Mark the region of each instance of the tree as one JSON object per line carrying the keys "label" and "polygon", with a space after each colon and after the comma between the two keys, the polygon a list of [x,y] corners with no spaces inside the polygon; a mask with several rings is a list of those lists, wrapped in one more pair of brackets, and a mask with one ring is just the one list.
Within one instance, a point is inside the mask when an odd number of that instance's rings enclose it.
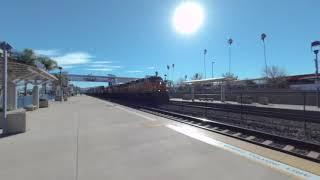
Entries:
{"label": "tree", "polygon": [[199,73],[196,73],[192,76],[191,80],[201,80],[203,77],[203,75]]}
{"label": "tree", "polygon": [[[58,66],[57,62],[53,60],[46,56],[37,56],[37,59],[36,59],[39,63],[43,64],[46,71],[50,71],[57,68]],[[43,85],[45,95],[47,92],[47,83],[45,83]]]}
{"label": "tree", "polygon": [[176,82],[175,84],[178,86],[183,85],[185,81],[184,78],[179,78]]}
{"label": "tree", "polygon": [[238,78],[238,76],[237,76],[232,73],[226,73],[222,74],[222,77],[227,78],[231,80],[237,80]]}
{"label": "tree", "polygon": [[37,59],[38,62],[42,63],[47,71],[50,71],[57,68],[58,66],[57,62],[46,56],[38,56]]}
{"label": "tree", "polygon": [[18,57],[18,61],[22,62],[29,65],[35,66],[36,58],[37,60],[36,55],[32,49],[25,49],[20,53],[19,53]]}
{"label": "tree", "polygon": [[263,72],[264,74],[265,79],[266,77],[266,81],[267,85],[271,86],[272,87],[282,87],[282,88],[287,86],[287,80],[286,76],[287,76],[286,70],[277,66],[273,65],[274,66],[269,66],[266,70],[265,68]]}
{"label": "tree", "polygon": [[58,80],[56,81],[55,82],[56,85],[60,85],[60,80],[62,82],[62,86],[66,86],[68,83],[68,78],[65,74],[61,74],[61,76],[58,72],[57,74],[54,75],[56,76]]}

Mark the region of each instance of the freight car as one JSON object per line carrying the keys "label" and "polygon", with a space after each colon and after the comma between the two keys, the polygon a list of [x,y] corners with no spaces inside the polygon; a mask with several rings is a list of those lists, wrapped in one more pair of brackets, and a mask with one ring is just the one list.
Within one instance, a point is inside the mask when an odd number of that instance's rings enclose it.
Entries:
{"label": "freight car", "polygon": [[153,77],[144,78],[134,81],[123,84],[106,87],[107,88],[98,87],[89,91],[89,94],[105,98],[124,101],[128,101],[140,103],[150,103],[159,104],[168,102],[169,98],[167,89],[166,84],[161,77],[155,76],[151,76]]}

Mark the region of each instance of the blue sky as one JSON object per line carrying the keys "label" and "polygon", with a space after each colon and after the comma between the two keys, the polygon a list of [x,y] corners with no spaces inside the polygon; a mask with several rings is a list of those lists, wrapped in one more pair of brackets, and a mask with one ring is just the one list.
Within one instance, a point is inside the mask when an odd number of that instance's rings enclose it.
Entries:
{"label": "blue sky", "polygon": [[[232,72],[242,78],[252,78],[261,76],[261,72],[264,64],[262,44],[259,36],[263,32],[267,34],[267,56],[269,65],[277,65],[286,69],[289,74],[314,73],[313,55],[310,50],[311,41],[320,39],[320,26],[317,22],[320,0],[293,1],[289,0],[198,0],[205,10],[205,20],[203,25],[197,33],[190,35],[183,35],[176,32],[171,24],[172,16],[175,9],[182,0],[57,0],[11,0],[1,2],[1,14],[7,15],[1,21],[0,40],[8,41],[17,49],[31,48],[55,58],[69,73],[102,75],[113,74],[118,76],[141,77],[159,71],[160,75],[167,73],[165,65],[175,63],[174,79],[187,75],[191,76],[196,72],[203,72],[203,62],[202,53],[204,48],[208,49],[207,58],[207,75],[211,74],[211,60],[215,61],[214,73],[216,77],[220,76],[228,70],[228,51],[227,40],[230,36],[235,40],[232,49]],[[6,23],[6,27],[1,26]]]}

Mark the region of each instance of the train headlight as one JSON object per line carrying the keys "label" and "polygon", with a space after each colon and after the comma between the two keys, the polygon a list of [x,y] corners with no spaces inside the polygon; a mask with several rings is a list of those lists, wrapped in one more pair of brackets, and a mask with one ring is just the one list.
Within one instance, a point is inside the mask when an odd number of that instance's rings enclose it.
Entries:
{"label": "train headlight", "polygon": [[160,88],[158,91],[159,92],[161,92]]}

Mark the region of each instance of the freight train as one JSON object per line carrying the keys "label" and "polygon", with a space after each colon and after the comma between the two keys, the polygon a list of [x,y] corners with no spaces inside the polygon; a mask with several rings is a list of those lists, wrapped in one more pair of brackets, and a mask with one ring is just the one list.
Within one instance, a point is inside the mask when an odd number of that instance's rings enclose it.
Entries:
{"label": "freight train", "polygon": [[167,87],[165,81],[161,77],[155,76],[151,76],[151,77],[139,79],[135,81],[130,82],[123,84],[115,85],[107,87],[102,87],[104,86],[93,88],[88,90],[87,94],[94,96],[116,100],[124,101],[128,101],[140,103],[153,103],[160,104],[165,103],[169,101],[169,97]]}

